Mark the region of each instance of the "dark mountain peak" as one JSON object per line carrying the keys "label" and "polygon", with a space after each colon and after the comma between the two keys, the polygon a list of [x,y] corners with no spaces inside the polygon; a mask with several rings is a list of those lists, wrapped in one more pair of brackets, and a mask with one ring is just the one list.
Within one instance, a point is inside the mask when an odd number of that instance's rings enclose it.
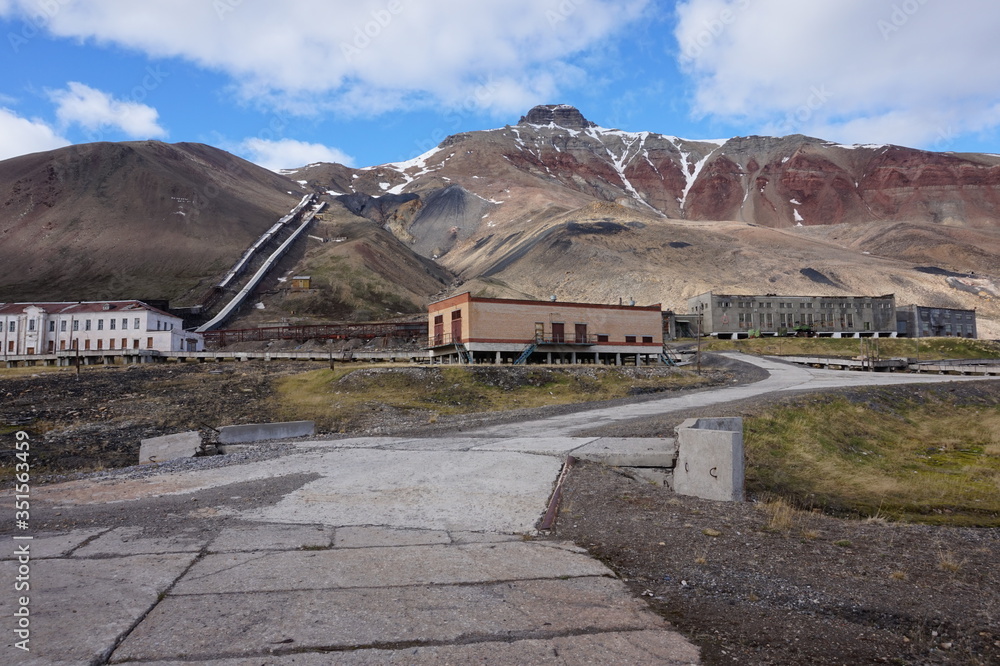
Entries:
{"label": "dark mountain peak", "polygon": [[551,123],[569,129],[586,129],[590,127],[596,127],[596,124],[586,119],[578,109],[570,105],[562,104],[537,105],[519,120],[519,125],[531,124],[536,125],[546,125]]}

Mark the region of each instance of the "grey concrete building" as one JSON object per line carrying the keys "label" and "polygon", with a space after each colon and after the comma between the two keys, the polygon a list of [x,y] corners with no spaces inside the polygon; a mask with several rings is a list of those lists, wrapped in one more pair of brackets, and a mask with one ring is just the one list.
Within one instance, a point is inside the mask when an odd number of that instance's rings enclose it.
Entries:
{"label": "grey concrete building", "polygon": [[906,305],[898,308],[896,314],[898,336],[909,337],[954,337],[977,338],[976,315],[976,310],[944,308],[936,308],[917,305]]}
{"label": "grey concrete building", "polygon": [[897,337],[895,298],[893,294],[878,296],[779,296],[774,294],[762,295],[734,295],[709,292],[688,299],[690,313],[701,316],[701,334],[733,339],[749,337],[753,335],[773,336],[807,332],[824,337]]}

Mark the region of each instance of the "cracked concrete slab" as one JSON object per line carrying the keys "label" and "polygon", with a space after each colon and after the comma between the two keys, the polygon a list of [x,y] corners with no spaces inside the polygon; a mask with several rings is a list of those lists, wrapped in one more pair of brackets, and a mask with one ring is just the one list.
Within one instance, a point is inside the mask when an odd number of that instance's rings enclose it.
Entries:
{"label": "cracked concrete slab", "polygon": [[[32,559],[54,558],[62,557],[66,555],[89,539],[104,532],[108,531],[106,527],[96,529],[80,529],[65,533],[44,533],[33,535],[30,544],[30,551]],[[13,541],[10,549],[4,549],[0,559],[5,560],[16,559],[15,549],[18,543]]]}
{"label": "cracked concrete slab", "polygon": [[425,585],[371,589],[276,591],[268,594],[207,594],[168,596],[116,651],[111,662],[171,658],[198,660],[294,650],[381,646],[410,641],[431,642],[453,641],[463,638],[544,638],[571,631],[591,633],[663,628],[665,623],[629,594],[619,582],[599,576],[566,580],[532,580],[463,585]]}
{"label": "cracked concrete slab", "polygon": [[513,451],[558,456],[562,456],[594,440],[596,438],[543,437],[516,437],[497,440],[474,446],[472,450],[481,451]]}
{"label": "cracked concrete slab", "polygon": [[399,529],[375,526],[358,526],[354,527],[337,527],[335,544],[337,548],[389,547],[398,546],[433,545],[450,544],[452,540],[447,531],[438,530]]}
{"label": "cracked concrete slab", "polygon": [[333,544],[334,530],[325,526],[316,526],[278,524],[280,525],[248,525],[223,529],[217,537],[209,544],[210,552],[251,552],[263,550],[293,550],[327,548]]}
{"label": "cracked concrete slab", "polygon": [[395,451],[351,449],[332,451],[322,456],[296,456],[300,470],[322,474],[320,478],[289,494],[275,505],[245,514],[245,518],[264,522],[348,525],[379,525],[425,529],[508,532],[527,532],[533,529],[544,507],[561,464],[559,459],[520,453],[433,451]]}
{"label": "cracked concrete slab", "polygon": [[[40,560],[32,563],[30,577],[30,652],[22,654],[14,646],[14,605],[18,600],[13,592],[0,595],[0,613],[6,645],[5,655],[18,665],[85,664],[94,662],[110,652],[118,639],[134,625],[156,604],[159,597],[193,562],[195,554],[176,553],[93,559],[74,558]],[[14,581],[17,563],[8,561],[0,564],[3,580]]]}
{"label": "cracked concrete slab", "polygon": [[114,529],[100,536],[74,552],[75,557],[85,557],[107,555],[111,556],[181,552],[199,552],[207,543],[207,539],[188,536],[182,534],[165,537],[148,538],[143,536],[144,530],[139,527],[125,527]]}
{"label": "cracked concrete slab", "polygon": [[677,444],[674,438],[605,438],[596,439],[574,451],[572,455],[577,458],[619,467],[673,467],[677,454]]}
{"label": "cracked concrete slab", "polygon": [[530,542],[502,542],[448,546],[442,545],[333,550],[211,554],[201,559],[173,589],[174,595],[271,591],[305,589],[363,588],[423,585],[465,584],[501,580],[612,575],[604,565],[584,554],[544,546]]}
{"label": "cracked concrete slab", "polygon": [[[650,630],[623,631],[561,636],[545,639],[505,640],[483,641],[460,645],[422,645],[396,649],[366,649],[278,656],[268,655],[264,663],[260,657],[225,659],[211,662],[216,666],[259,666],[263,663],[273,666],[376,666],[383,664],[433,665],[444,664],[492,664],[496,666],[511,666],[555,664],[656,664],[660,666],[686,666],[699,663],[698,650],[674,632]],[[146,662],[147,666],[188,666],[191,662]]]}

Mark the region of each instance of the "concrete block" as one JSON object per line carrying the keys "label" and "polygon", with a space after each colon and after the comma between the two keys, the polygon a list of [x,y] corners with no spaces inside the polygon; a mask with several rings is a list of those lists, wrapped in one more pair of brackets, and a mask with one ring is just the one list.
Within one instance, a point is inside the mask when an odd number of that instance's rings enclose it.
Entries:
{"label": "concrete block", "polygon": [[315,425],[313,421],[296,421],[294,422],[287,422],[225,426],[219,429],[218,440],[220,444],[231,444],[300,437],[315,434]]}
{"label": "concrete block", "polygon": [[640,467],[669,468],[674,466],[677,454],[676,440],[671,438],[614,438],[604,437],[587,444],[572,452],[574,458],[621,467]]}
{"label": "concrete block", "polygon": [[646,482],[672,489],[673,483],[673,471],[669,469],[646,467],[621,467],[623,473],[636,480]]}
{"label": "concrete block", "polygon": [[744,463],[742,418],[709,418],[705,419],[688,419],[677,428],[678,456],[674,471],[673,486],[675,493],[720,501],[744,501]]}
{"label": "concrete block", "polygon": [[139,464],[159,463],[179,458],[194,457],[201,449],[202,445],[201,436],[197,430],[141,440],[140,449]]}

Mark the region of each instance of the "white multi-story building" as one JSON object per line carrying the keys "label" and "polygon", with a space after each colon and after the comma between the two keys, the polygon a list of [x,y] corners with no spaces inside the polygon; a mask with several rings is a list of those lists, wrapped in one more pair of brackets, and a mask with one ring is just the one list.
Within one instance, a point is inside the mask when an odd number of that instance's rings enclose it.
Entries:
{"label": "white multi-story building", "polygon": [[183,330],[183,319],[136,300],[117,301],[0,303],[0,342],[3,355],[37,355],[73,350],[96,352],[103,351],[149,350],[163,352],[204,350],[204,342],[201,335]]}

